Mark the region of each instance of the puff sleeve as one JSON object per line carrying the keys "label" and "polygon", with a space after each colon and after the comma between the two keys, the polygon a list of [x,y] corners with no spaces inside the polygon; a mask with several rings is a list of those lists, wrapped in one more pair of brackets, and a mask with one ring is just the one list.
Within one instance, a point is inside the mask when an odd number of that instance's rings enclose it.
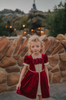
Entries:
{"label": "puff sleeve", "polygon": [[27,54],[24,59],[23,65],[29,66],[30,62],[29,56]]}
{"label": "puff sleeve", "polygon": [[48,57],[45,53],[44,56],[44,65],[48,65],[49,64],[48,59]]}

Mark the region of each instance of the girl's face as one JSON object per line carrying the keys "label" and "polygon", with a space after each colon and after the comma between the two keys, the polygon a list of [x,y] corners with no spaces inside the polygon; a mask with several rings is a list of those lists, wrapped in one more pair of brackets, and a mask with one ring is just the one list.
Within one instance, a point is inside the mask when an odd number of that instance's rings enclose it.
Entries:
{"label": "girl's face", "polygon": [[40,42],[36,42],[32,41],[31,44],[31,51],[34,53],[39,53],[42,48],[41,43]]}

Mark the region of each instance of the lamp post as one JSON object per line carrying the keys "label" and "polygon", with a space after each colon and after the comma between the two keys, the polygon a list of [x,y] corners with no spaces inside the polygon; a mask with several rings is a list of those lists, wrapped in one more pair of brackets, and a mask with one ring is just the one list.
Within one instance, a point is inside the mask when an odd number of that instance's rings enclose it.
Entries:
{"label": "lamp post", "polygon": [[28,33],[25,31],[24,34],[25,35]]}
{"label": "lamp post", "polygon": [[9,28],[12,28],[12,26],[9,26]]}
{"label": "lamp post", "polygon": [[31,34],[34,34],[34,30],[32,28],[31,30]]}
{"label": "lamp post", "polygon": [[22,25],[23,29],[23,34],[24,36],[24,32],[25,24]]}
{"label": "lamp post", "polygon": [[41,34],[42,35],[44,35],[44,31],[42,29]]}
{"label": "lamp post", "polygon": [[9,26],[9,37],[11,32],[10,31],[12,28],[12,26]]}
{"label": "lamp post", "polygon": [[40,37],[41,33],[40,35],[41,32],[41,28],[39,27],[38,27],[37,33]]}
{"label": "lamp post", "polygon": [[25,25],[23,25],[23,28],[25,28]]}

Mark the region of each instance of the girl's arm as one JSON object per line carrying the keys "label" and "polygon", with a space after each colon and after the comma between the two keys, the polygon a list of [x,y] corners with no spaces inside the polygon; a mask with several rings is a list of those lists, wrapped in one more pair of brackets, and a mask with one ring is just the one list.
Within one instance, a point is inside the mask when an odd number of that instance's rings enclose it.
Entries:
{"label": "girl's arm", "polygon": [[22,80],[24,75],[27,68],[28,67],[24,65],[24,66],[21,72],[19,80],[19,82],[20,84]]}
{"label": "girl's arm", "polygon": [[49,77],[47,65],[45,65],[45,71],[47,75],[48,82],[49,84]]}

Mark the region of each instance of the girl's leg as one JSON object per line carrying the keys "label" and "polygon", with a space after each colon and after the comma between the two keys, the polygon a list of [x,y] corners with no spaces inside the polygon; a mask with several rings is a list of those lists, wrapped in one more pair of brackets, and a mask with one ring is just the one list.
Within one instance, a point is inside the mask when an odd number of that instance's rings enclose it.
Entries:
{"label": "girl's leg", "polygon": [[37,100],[35,99],[30,99],[33,100]]}
{"label": "girl's leg", "polygon": [[39,100],[43,100],[42,95],[38,95],[39,99]]}

